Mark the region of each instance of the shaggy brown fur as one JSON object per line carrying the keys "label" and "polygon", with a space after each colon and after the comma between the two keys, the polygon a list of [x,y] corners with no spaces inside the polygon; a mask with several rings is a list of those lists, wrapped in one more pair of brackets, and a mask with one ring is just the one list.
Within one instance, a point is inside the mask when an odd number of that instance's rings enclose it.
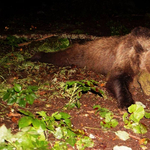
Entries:
{"label": "shaggy brown fur", "polygon": [[103,74],[108,76],[108,81],[106,85],[107,87],[113,94],[117,98],[118,106],[121,108],[127,107],[134,103],[132,96],[129,91],[129,84],[133,79],[133,77],[143,70],[150,71],[150,30],[146,28],[139,27],[132,30],[130,34],[120,37],[107,37],[103,38],[93,41],[88,42],[82,45],[77,44],[63,51],[56,52],[52,53],[47,53],[41,52],[34,55],[30,60],[33,61],[37,61],[51,63],[55,65],[62,66],[66,66],[74,64],[79,67],[87,67],[87,69],[95,71],[95,72]]}

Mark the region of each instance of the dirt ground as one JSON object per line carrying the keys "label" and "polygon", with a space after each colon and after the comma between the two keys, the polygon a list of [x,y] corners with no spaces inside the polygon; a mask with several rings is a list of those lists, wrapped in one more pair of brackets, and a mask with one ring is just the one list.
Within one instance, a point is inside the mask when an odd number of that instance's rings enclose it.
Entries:
{"label": "dirt ground", "polygon": [[[107,96],[107,100],[98,95],[94,94],[90,92],[82,95],[80,101],[82,105],[79,109],[75,108],[64,111],[70,114],[72,123],[75,129],[79,129],[83,130],[88,137],[91,133],[94,137],[94,148],[87,148],[85,149],[102,150],[111,150],[116,145],[122,145],[130,147],[134,150],[142,150],[140,147],[139,139],[147,138],[150,139],[149,129],[150,119],[142,119],[141,123],[145,124],[148,128],[148,132],[144,135],[136,134],[131,131],[124,128],[124,124],[122,120],[122,116],[125,111],[118,109],[116,100],[111,97],[109,93],[105,89],[105,87],[98,86],[103,90],[104,90]],[[38,111],[46,111],[48,116],[53,113],[57,111],[61,111],[69,100],[61,97],[54,96],[51,98],[45,97],[46,93],[42,95],[35,101],[33,105],[29,105],[24,109],[30,111],[34,113]],[[10,113],[13,108],[14,114],[18,112],[19,107],[14,105],[12,106],[7,106],[5,102],[1,102],[0,108],[1,112],[0,117],[0,125],[4,124],[14,132],[18,132],[18,120],[21,116],[18,117],[10,116]],[[73,68],[68,68],[68,70],[64,76],[57,77],[58,81],[81,80],[85,79],[88,80],[94,80],[100,83],[105,83],[105,77],[101,75],[98,75],[93,72],[75,68],[76,72],[71,75],[67,74],[68,71]],[[98,114],[94,113],[97,111],[93,109],[93,105],[99,105],[108,109],[115,114],[115,118],[120,123],[117,127],[105,130],[100,126],[100,121],[103,119]],[[142,102],[148,110],[150,107],[150,103],[147,98],[143,93],[140,88],[132,87],[131,92],[132,90],[134,100]],[[131,138],[126,141],[122,141],[116,136],[114,132],[119,130],[126,131],[131,135]],[[61,69],[56,67],[55,70],[51,71],[49,70],[50,73],[44,76],[44,81],[48,80],[53,79],[55,71],[58,75]],[[150,142],[146,145],[147,149],[150,147]],[[48,94],[53,94],[54,91],[44,91],[47,92],[51,92]],[[39,74],[42,80],[43,73]],[[41,101],[42,98],[45,98],[45,100]]]}
{"label": "dirt ground", "polygon": [[[96,94],[90,93],[83,94],[80,100],[81,104],[82,104],[80,109],[74,108],[75,109],[64,110],[71,115],[74,128],[84,130],[86,135],[90,136],[90,134],[94,135],[94,146],[91,150],[112,150],[115,145],[119,145],[119,146],[123,145],[132,148],[132,150],[143,150],[140,146],[139,139],[147,138],[150,139],[150,119],[142,119],[142,123],[146,125],[148,129],[147,133],[143,135],[134,133],[130,130],[123,128],[124,124],[122,120],[122,116],[125,111],[118,109],[116,100],[112,98],[110,94],[106,91],[105,86],[99,88],[103,89],[106,93],[108,99],[105,99]],[[60,22],[57,23],[57,29],[55,24],[39,24],[34,23],[29,25],[24,23],[27,27],[18,26],[15,24],[9,25],[9,29],[1,29],[1,33],[6,35],[11,34],[27,34],[25,33],[31,34],[42,33],[40,34],[59,32],[63,33],[65,32],[69,33],[73,30],[78,29],[84,30],[85,34],[87,31],[89,34],[101,36],[107,36],[111,35],[111,31],[110,27],[106,26],[106,19],[102,19],[97,22],[85,22],[84,25],[75,25],[72,23],[69,24],[65,23],[60,24]],[[67,100],[62,97],[54,97],[52,98],[44,97],[44,95],[40,95],[42,96],[47,100],[43,101],[39,99],[36,100],[33,105],[28,105],[26,109],[32,112],[41,111],[47,111],[47,114],[50,115],[55,112],[62,110],[67,101]],[[84,69],[78,68],[80,69],[74,68],[76,71],[70,75],[68,71],[73,68],[69,68],[66,72],[65,76],[58,76],[57,79],[59,81],[80,80],[84,79],[91,80],[95,80],[101,83],[105,83],[105,77],[101,75],[95,74],[94,72],[88,71]],[[99,105],[103,107],[107,108],[115,114],[116,118],[119,122],[119,124],[117,127],[106,130],[102,129],[100,125],[101,118],[98,114],[94,114],[96,110],[92,109],[94,105]],[[8,116],[12,107],[17,114],[18,108],[19,110],[18,106],[12,106],[6,107],[6,103],[2,101],[0,105],[0,125],[5,124],[9,128],[11,128],[14,132],[18,131],[17,121],[13,120],[13,117]],[[125,25],[129,30],[137,26],[146,26],[147,20],[143,17],[133,17],[132,22],[127,19],[123,18],[122,19],[114,18],[113,22],[121,22],[121,24]],[[135,101],[139,101],[146,105],[146,109],[150,109],[149,97],[145,96],[141,89],[133,86],[131,89],[131,92]],[[46,75],[44,73],[44,79],[42,79],[43,75],[42,70],[38,75],[42,80],[47,81],[51,81],[53,78],[55,73],[60,74],[61,69],[56,67],[55,70],[48,70]],[[119,130],[126,131],[131,135],[131,138],[126,141],[122,141],[116,136],[114,132]],[[148,150],[150,147],[150,143],[144,146]],[[13,76],[7,78],[8,82]],[[33,25],[32,31],[29,28]],[[49,103],[49,107],[45,106]],[[102,24],[99,27],[98,24]],[[29,44],[25,49],[28,48]],[[54,92],[52,91],[46,91],[49,92]],[[28,75],[24,75],[25,77]],[[91,148],[87,148],[87,150]]]}

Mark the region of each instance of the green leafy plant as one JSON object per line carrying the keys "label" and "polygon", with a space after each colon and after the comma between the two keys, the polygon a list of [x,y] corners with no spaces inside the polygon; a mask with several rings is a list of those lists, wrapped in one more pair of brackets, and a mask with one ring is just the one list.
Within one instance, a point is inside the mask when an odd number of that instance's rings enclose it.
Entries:
{"label": "green leafy plant", "polygon": [[82,91],[80,88],[81,87],[76,84],[78,83],[74,83],[71,88],[65,87],[65,97],[69,97],[69,101],[66,106],[70,108],[72,108],[76,106],[78,108],[80,108],[81,104],[79,101],[80,97],[81,97]]}
{"label": "green leafy plant", "polygon": [[63,49],[67,48],[70,44],[69,40],[66,38],[59,38],[57,44],[56,48],[59,49]]}
{"label": "green leafy plant", "polygon": [[68,96],[70,100],[68,104],[66,105],[69,106],[71,108],[77,106],[75,107],[80,108],[81,104],[80,104],[79,100],[81,97],[83,93],[90,91],[94,93],[96,93],[104,97],[105,97],[105,96],[104,92],[96,87],[98,84],[99,83],[93,80],[82,80],[80,81],[69,81],[65,83],[64,88],[65,93],[64,94],[67,98]]}
{"label": "green leafy plant", "polygon": [[[48,41],[44,42],[41,46],[38,47],[38,51],[52,52],[55,51],[61,50],[67,48],[70,44],[69,40],[66,38],[55,38],[53,39],[52,37],[50,41]],[[37,48],[34,50],[37,51]]]}
{"label": "green leafy plant", "polygon": [[4,44],[12,46],[12,50],[14,50],[14,47],[18,47],[18,44],[24,42],[28,40],[24,38],[18,38],[14,36],[10,35],[8,36],[7,36],[6,40],[3,42]]}
{"label": "green leafy plant", "polygon": [[19,150],[24,150],[29,149],[27,150],[38,149],[42,149],[47,150],[48,148],[48,142],[46,141],[44,133],[42,128],[38,128],[38,129],[34,127],[29,126],[21,129],[20,130],[18,133],[14,134],[11,133],[11,130],[6,128],[5,125],[2,125],[0,128],[1,135],[0,136],[0,149],[3,150],[10,150],[14,149]]}
{"label": "green leafy plant", "polygon": [[[76,145],[77,150],[83,150],[87,147],[93,147],[93,141],[88,137],[83,134],[78,134],[84,132],[79,132],[76,130],[72,128],[72,125],[70,119],[71,116],[69,114],[62,112],[56,112],[49,116],[46,115],[46,112],[42,111],[41,112],[37,112],[37,115],[33,115],[30,111],[19,110],[19,111],[26,116],[22,117],[19,121],[19,124],[20,132],[16,133],[17,134],[12,135],[10,130],[5,127],[4,125],[0,127],[0,133],[1,131],[0,140],[0,146],[4,149],[7,147],[11,149],[15,149],[13,148],[25,150],[26,149],[42,149],[46,150],[47,149],[56,150],[60,149],[67,150],[68,148],[68,143],[71,147]],[[54,140],[50,140],[46,137],[51,137],[51,133],[56,139]],[[48,145],[50,145],[49,149]]]}
{"label": "green leafy plant", "polygon": [[140,105],[135,104],[131,105],[129,108],[128,106],[128,111],[131,114],[126,113],[128,112],[125,113],[124,112],[123,119],[123,120],[125,124],[124,126],[125,128],[133,130],[134,133],[139,133],[143,134],[147,132],[147,128],[144,124],[140,122],[143,117],[150,118],[150,113],[145,112],[144,108]]}
{"label": "green leafy plant", "polygon": [[83,150],[87,147],[93,147],[93,143],[89,137],[81,135],[79,135],[76,143],[76,146],[78,150]]}
{"label": "green leafy plant", "polygon": [[28,86],[27,89],[22,89],[22,86],[19,84],[14,84],[14,87],[7,89],[7,92],[4,93],[3,99],[5,102],[6,100],[8,104],[11,105],[15,103],[19,104],[19,106],[24,107],[26,106],[26,103],[33,104],[34,100],[36,97],[35,93],[33,92],[36,91],[37,91],[38,87],[36,86]]}
{"label": "green leafy plant", "polygon": [[99,114],[103,119],[100,123],[101,126],[105,128],[109,128],[116,127],[118,125],[118,121],[115,119],[113,119],[113,113],[108,110],[109,109],[103,108],[99,105],[97,105],[93,106],[93,108],[98,110],[95,112],[99,112]]}

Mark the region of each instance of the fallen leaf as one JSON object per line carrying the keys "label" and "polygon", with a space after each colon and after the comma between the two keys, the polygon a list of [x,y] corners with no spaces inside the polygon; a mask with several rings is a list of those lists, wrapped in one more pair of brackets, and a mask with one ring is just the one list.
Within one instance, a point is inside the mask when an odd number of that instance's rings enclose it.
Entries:
{"label": "fallen leaf", "polygon": [[139,143],[140,145],[145,144],[147,143],[147,139],[145,138],[141,139],[140,138]]}
{"label": "fallen leaf", "polygon": [[113,150],[133,150],[129,147],[125,146],[119,146],[117,145],[113,147]]}
{"label": "fallen leaf", "polygon": [[100,86],[103,87],[106,85],[103,83],[101,83]]}
{"label": "fallen leaf", "polygon": [[118,131],[114,133],[122,140],[125,141],[129,139],[130,138],[128,133],[125,131]]}
{"label": "fallen leaf", "polygon": [[20,118],[14,117],[11,118],[12,122],[17,123],[19,119]]}

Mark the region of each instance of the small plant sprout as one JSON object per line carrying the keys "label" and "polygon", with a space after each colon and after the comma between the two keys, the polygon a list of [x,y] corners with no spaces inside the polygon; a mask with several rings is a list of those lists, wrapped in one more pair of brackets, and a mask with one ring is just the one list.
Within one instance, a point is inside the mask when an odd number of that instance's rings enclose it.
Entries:
{"label": "small plant sprout", "polygon": [[124,126],[125,128],[133,130],[134,133],[139,133],[143,134],[147,132],[147,128],[142,122],[141,124],[141,119],[145,117],[146,118],[150,118],[150,113],[145,112],[144,108],[140,105],[136,104],[131,105],[129,108],[128,106],[128,111],[131,114],[126,113],[128,112],[125,113],[124,112],[123,119],[123,120],[125,124]]}
{"label": "small plant sprout", "polygon": [[116,127],[118,125],[118,121],[115,119],[113,119],[113,113],[107,109],[106,108],[102,108],[100,105],[97,105],[93,106],[93,108],[98,110],[95,112],[99,112],[99,114],[103,119],[100,123],[101,126],[105,128],[109,128]]}
{"label": "small plant sprout", "polygon": [[98,94],[104,97],[105,97],[105,96],[104,92],[96,87],[98,84],[99,83],[93,80],[82,80],[80,81],[70,81],[66,82],[66,84],[64,86],[64,96],[69,98],[70,99],[68,104],[66,105],[69,106],[71,108],[77,106],[75,107],[80,108],[81,104],[80,105],[79,99],[81,98],[82,94],[87,92],[90,91]]}

